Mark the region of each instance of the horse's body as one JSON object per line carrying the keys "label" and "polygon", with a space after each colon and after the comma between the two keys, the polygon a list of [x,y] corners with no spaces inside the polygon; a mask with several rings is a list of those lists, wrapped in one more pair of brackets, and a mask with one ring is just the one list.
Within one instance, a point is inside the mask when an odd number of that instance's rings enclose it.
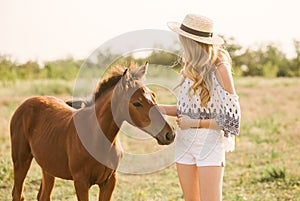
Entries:
{"label": "horse's body", "polygon": [[[116,170],[122,155],[122,150],[117,139],[117,135],[119,128],[123,121],[127,121],[147,132],[157,139],[160,144],[168,144],[172,142],[174,138],[174,134],[172,129],[162,116],[155,106],[155,100],[153,96],[151,101],[145,95],[147,89],[139,82],[141,75],[141,69],[133,75],[139,75],[138,79],[131,75],[130,79],[123,76],[113,77],[100,85],[98,93],[96,91],[95,103],[82,109],[76,110],[68,106],[65,102],[53,97],[33,97],[26,100],[15,112],[11,121],[11,133],[12,155],[14,166],[14,185],[12,195],[14,200],[18,201],[24,199],[22,193],[24,180],[33,158],[35,159],[42,169],[43,177],[38,195],[38,200],[50,200],[50,196],[55,182],[55,177],[72,180],[74,180],[77,198],[83,201],[88,200],[88,191],[92,184],[96,184],[100,186],[99,196],[99,200],[104,201],[110,200],[116,183]],[[156,121],[160,122],[164,122],[163,128],[157,131],[156,126]],[[107,139],[108,145],[98,139],[101,134]],[[153,118],[150,119],[150,111],[154,109]],[[131,81],[137,82],[134,85],[130,84]],[[107,84],[115,79],[112,85]],[[126,94],[131,94],[129,98]],[[87,147],[93,147],[89,150]]]}

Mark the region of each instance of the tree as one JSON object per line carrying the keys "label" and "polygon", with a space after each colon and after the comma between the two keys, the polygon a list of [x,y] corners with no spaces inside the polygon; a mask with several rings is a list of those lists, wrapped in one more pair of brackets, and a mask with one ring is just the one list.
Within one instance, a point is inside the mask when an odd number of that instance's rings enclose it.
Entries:
{"label": "tree", "polygon": [[18,78],[23,79],[29,79],[40,78],[40,75],[41,69],[38,63],[33,61],[29,61],[24,64],[22,64],[17,67],[18,68],[17,75],[18,73]]}
{"label": "tree", "polygon": [[54,61],[46,62],[44,68],[44,69],[46,72],[47,78],[54,79],[60,78],[61,79],[70,80],[75,79],[80,67],[82,63],[83,62],[79,60],[75,62],[73,58],[66,58],[68,59],[63,59]]}
{"label": "tree", "polygon": [[16,64],[13,62],[11,60],[7,55],[0,55],[0,79],[2,82],[6,82],[12,80],[12,81],[16,80],[17,76],[16,68]]}
{"label": "tree", "polygon": [[292,59],[290,63],[290,66],[291,72],[293,75],[294,76],[300,76],[300,41],[298,40],[294,40],[293,43],[294,43],[294,47],[296,55],[295,58]]}

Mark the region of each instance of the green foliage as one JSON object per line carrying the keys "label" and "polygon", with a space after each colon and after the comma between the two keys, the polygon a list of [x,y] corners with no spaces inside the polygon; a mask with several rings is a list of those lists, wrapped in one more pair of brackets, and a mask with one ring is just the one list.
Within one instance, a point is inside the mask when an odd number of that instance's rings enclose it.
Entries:
{"label": "green foliage", "polygon": [[271,61],[267,61],[267,62],[264,66],[262,70],[262,75],[265,77],[277,77],[279,71],[279,67],[275,64],[274,65]]}
{"label": "green foliage", "polygon": [[[167,66],[172,67],[177,70],[181,68],[182,64],[181,57],[177,54],[169,52],[158,50],[153,51],[147,56],[143,58],[136,58],[133,54],[124,56],[113,53],[108,49],[99,53],[94,57],[94,61],[87,60],[84,64],[82,60],[75,60],[72,58],[61,59],[53,61],[49,61],[42,65],[39,64],[35,61],[29,61],[23,64],[18,64],[10,59],[8,56],[0,55],[0,81],[5,83],[17,80],[18,79],[60,79],[71,80],[75,79],[83,63],[84,66],[84,77],[93,77],[96,75],[102,75],[99,69],[103,70],[110,66],[117,64],[128,66],[132,63],[135,63],[141,65],[147,61],[152,64]],[[274,43],[262,44],[255,48],[244,48],[236,42],[234,38],[232,37],[227,38],[223,37],[225,41],[225,46],[232,58],[232,62],[233,72],[235,76],[252,76],[275,77],[300,77],[300,41],[294,40],[295,57],[289,58],[280,50],[280,46]]]}
{"label": "green foliage", "polygon": [[294,40],[294,46],[296,57],[294,58],[288,59],[286,55],[280,50],[280,46],[274,43],[262,44],[256,48],[249,48],[243,49],[242,46],[238,45],[232,36],[231,38],[224,38],[225,40],[226,48],[229,52],[232,58],[232,62],[233,70],[238,76],[252,76],[275,77],[294,77],[300,75],[300,41]]}
{"label": "green foliage", "polygon": [[286,171],[283,167],[283,169],[277,169],[273,167],[271,170],[267,170],[266,173],[263,174],[262,178],[259,179],[260,182],[273,182],[273,181],[281,179],[281,180],[285,180],[286,178]]}
{"label": "green foliage", "polygon": [[180,68],[181,67],[180,62],[181,64],[181,57],[180,59],[178,55],[168,52],[164,51],[155,51],[147,58],[151,64],[154,64],[168,66],[176,68]]}
{"label": "green foliage", "polygon": [[23,80],[24,79],[32,80],[33,79],[46,79],[44,78],[53,79],[58,79],[71,80],[75,79],[78,72],[82,63],[82,60],[75,60],[72,58],[62,59],[54,61],[45,62],[44,66],[39,65],[36,61],[29,61],[23,64],[18,64],[11,61],[8,56],[0,56],[0,81],[6,83],[10,81],[15,81],[19,79]]}
{"label": "green foliage", "polygon": [[19,79],[35,79],[43,77],[42,74],[42,70],[39,65],[35,62],[31,61],[29,61],[24,64],[17,66],[17,70],[16,70],[18,74],[17,74]]}
{"label": "green foliage", "polygon": [[145,63],[145,62],[149,62],[150,64],[155,65],[170,67],[177,69],[181,67],[181,59],[178,55],[173,53],[160,50],[156,51],[154,51],[148,56],[144,58],[136,58],[132,55],[130,55],[125,57],[121,57],[115,61],[112,65],[118,64],[121,65],[128,66],[132,63],[134,63],[138,65],[141,65]]}
{"label": "green foliage", "polygon": [[50,62],[45,63],[44,70],[46,74],[46,77],[51,79],[55,79],[59,78],[67,80],[71,80],[75,79],[80,67],[82,63],[82,61],[75,61],[71,58],[67,58],[69,59],[62,60],[58,60]]}
{"label": "green foliage", "polygon": [[10,80],[15,80],[17,76],[17,72],[16,65],[7,57],[9,56],[0,56],[0,80],[6,82]]}

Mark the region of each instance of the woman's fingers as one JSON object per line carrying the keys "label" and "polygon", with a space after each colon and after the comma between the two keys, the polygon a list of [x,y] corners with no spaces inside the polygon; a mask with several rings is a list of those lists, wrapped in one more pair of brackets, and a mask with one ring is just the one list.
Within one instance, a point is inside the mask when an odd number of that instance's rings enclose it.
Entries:
{"label": "woman's fingers", "polygon": [[179,115],[177,119],[176,120],[178,126],[182,129],[186,129],[190,127],[189,125],[190,117],[186,115]]}

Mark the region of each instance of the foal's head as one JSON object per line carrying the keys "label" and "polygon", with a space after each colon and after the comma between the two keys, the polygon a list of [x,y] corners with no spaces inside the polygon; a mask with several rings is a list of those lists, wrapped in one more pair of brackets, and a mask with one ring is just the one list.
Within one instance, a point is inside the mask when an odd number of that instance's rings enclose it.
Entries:
{"label": "foal's head", "polygon": [[172,127],[166,120],[158,108],[154,92],[147,87],[143,84],[142,80],[146,73],[148,68],[148,62],[146,64],[136,69],[132,70],[126,69],[123,73],[123,75],[118,83],[115,87],[112,100],[112,110],[115,117],[123,118],[120,121],[126,121],[131,124],[139,128],[149,134],[157,140],[159,144],[166,145],[172,143],[175,137],[174,131]]}

